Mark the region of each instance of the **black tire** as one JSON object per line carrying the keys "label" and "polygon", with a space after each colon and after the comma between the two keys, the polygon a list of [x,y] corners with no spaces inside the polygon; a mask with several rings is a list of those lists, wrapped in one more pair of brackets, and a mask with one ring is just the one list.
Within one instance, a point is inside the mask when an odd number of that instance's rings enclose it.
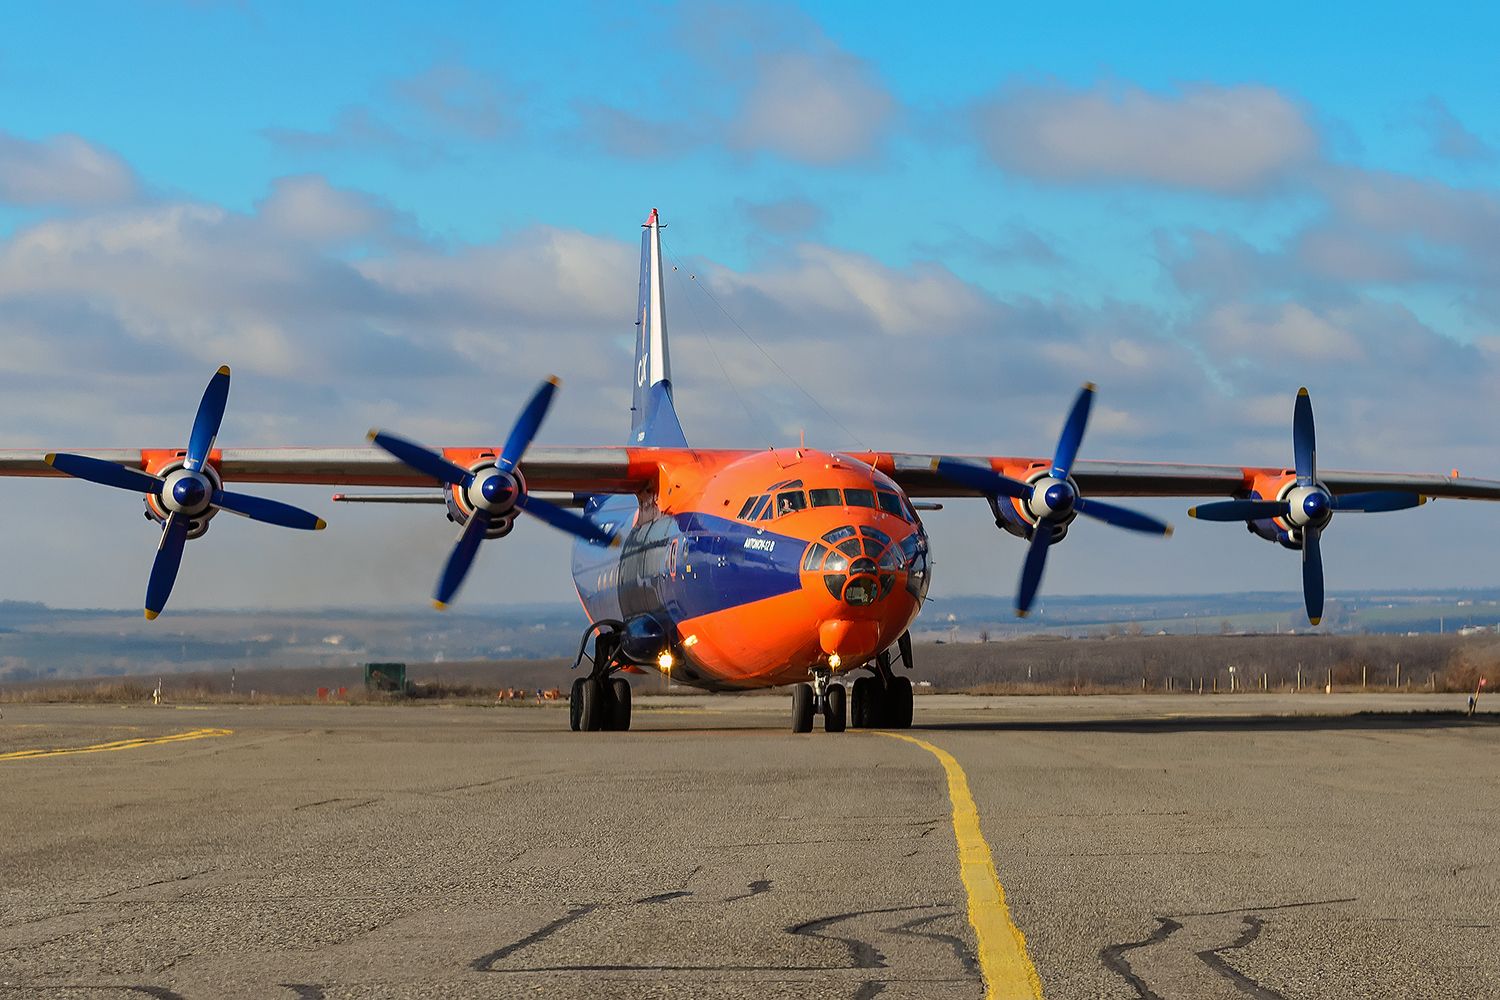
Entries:
{"label": "black tire", "polygon": [[826,704],[824,714],[824,723],[825,731],[831,733],[843,732],[846,727],[846,691],[843,685],[830,683],[826,693]]}
{"label": "black tire", "polygon": [[608,714],[608,706],[603,684],[597,679],[591,677],[583,679],[580,691],[580,703],[579,728],[583,731],[598,731],[602,729]]}
{"label": "black tire", "polygon": [[792,694],[792,732],[797,733],[808,733],[812,730],[814,710],[814,694],[811,685],[807,683],[800,683],[794,686]]}
{"label": "black tire", "polygon": [[892,728],[903,729],[910,728],[913,720],[913,688],[910,679],[904,676],[895,676],[886,693],[887,719],[886,724]]}
{"label": "black tire", "polygon": [[570,730],[579,731],[581,727],[583,704],[583,698],[582,689],[586,679],[581,677],[575,679],[572,684],[569,701],[569,714]]}
{"label": "black tire", "polygon": [[862,677],[855,680],[852,692],[852,703],[855,707],[856,719],[854,724],[859,728],[878,728],[887,725],[884,691],[880,680],[876,677]]}
{"label": "black tire", "polygon": [[859,677],[854,680],[849,693],[849,723],[853,728],[860,729],[869,727],[869,707],[871,703],[871,677]]}
{"label": "black tire", "polygon": [[615,731],[629,731],[631,722],[631,699],[632,691],[630,683],[625,678],[615,677],[610,680],[611,695],[606,728]]}

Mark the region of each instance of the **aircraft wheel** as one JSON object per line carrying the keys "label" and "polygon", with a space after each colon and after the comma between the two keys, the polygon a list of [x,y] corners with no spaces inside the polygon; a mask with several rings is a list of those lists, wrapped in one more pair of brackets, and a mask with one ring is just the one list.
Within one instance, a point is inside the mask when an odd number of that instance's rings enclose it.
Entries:
{"label": "aircraft wheel", "polygon": [[631,722],[631,699],[632,691],[630,683],[625,678],[615,677],[609,681],[612,696],[609,700],[606,729],[617,731],[629,731]]}
{"label": "aircraft wheel", "polygon": [[581,728],[584,695],[582,691],[586,678],[575,678],[572,684],[569,702],[569,715],[570,729],[578,732]]}
{"label": "aircraft wheel", "polygon": [[826,703],[824,713],[824,721],[825,731],[831,733],[843,732],[846,727],[846,692],[843,685],[830,683],[826,693]]}
{"label": "aircraft wheel", "polygon": [[804,682],[794,686],[792,696],[792,732],[797,733],[807,733],[812,731],[814,709],[814,694],[811,685]]}
{"label": "aircraft wheel", "polygon": [[887,724],[893,728],[905,729],[911,727],[913,719],[913,688],[910,679],[904,676],[892,677],[892,683],[886,692]]}
{"label": "aircraft wheel", "polygon": [[850,708],[851,724],[856,728],[874,728],[881,725],[881,689],[876,678],[861,676],[854,681],[850,695]]}
{"label": "aircraft wheel", "polygon": [[608,711],[604,686],[599,680],[591,677],[582,679],[579,691],[579,729],[583,731],[600,731],[604,726]]}

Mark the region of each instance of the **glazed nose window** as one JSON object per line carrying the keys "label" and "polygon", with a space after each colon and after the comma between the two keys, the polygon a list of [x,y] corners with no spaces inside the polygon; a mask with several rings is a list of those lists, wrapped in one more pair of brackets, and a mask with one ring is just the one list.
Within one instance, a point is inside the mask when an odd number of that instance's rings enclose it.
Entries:
{"label": "glazed nose window", "polygon": [[821,573],[824,585],[831,596],[854,606],[867,606],[891,593],[895,580],[894,570],[900,568],[902,562],[900,545],[892,545],[889,534],[867,527],[842,526],[824,534],[820,541],[810,544],[804,556],[802,567],[804,572]]}

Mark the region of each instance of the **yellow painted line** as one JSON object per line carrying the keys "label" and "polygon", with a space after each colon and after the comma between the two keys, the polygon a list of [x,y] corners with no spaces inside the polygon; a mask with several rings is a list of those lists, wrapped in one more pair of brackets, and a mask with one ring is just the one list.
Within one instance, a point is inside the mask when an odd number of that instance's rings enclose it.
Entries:
{"label": "yellow painted line", "polygon": [[233,731],[228,729],[206,728],[158,737],[140,738],[103,743],[79,747],[23,750],[0,754],[1,761],[134,749],[140,747],[232,735]]}
{"label": "yellow painted line", "polygon": [[1027,951],[1024,935],[1011,918],[988,844],[982,833],[978,810],[970,791],[965,772],[951,754],[926,741],[896,732],[880,732],[876,734],[901,740],[923,748],[937,758],[946,771],[961,878],[968,896],[968,916],[977,938],[979,963],[985,983],[987,1000],[1026,998],[1042,999],[1043,993],[1039,976]]}

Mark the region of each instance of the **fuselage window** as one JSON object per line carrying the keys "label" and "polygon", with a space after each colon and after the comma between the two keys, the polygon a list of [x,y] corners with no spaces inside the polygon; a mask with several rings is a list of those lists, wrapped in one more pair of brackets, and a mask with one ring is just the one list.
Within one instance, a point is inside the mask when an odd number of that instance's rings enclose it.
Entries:
{"label": "fuselage window", "polygon": [[882,490],[877,492],[877,498],[880,509],[890,514],[900,517],[904,520],[906,516],[901,499],[897,494]]}
{"label": "fuselage window", "polygon": [[827,489],[813,489],[809,491],[811,506],[815,507],[842,506],[841,492],[837,489],[829,488]]}
{"label": "fuselage window", "polygon": [[747,519],[755,503],[758,498],[752,496],[745,501],[737,516],[738,519]]}
{"label": "fuselage window", "polygon": [[776,516],[784,516],[807,508],[807,497],[800,491],[777,493],[776,498]]}
{"label": "fuselage window", "polygon": [[876,508],[874,490],[864,490],[848,489],[844,491],[846,504],[851,507]]}

